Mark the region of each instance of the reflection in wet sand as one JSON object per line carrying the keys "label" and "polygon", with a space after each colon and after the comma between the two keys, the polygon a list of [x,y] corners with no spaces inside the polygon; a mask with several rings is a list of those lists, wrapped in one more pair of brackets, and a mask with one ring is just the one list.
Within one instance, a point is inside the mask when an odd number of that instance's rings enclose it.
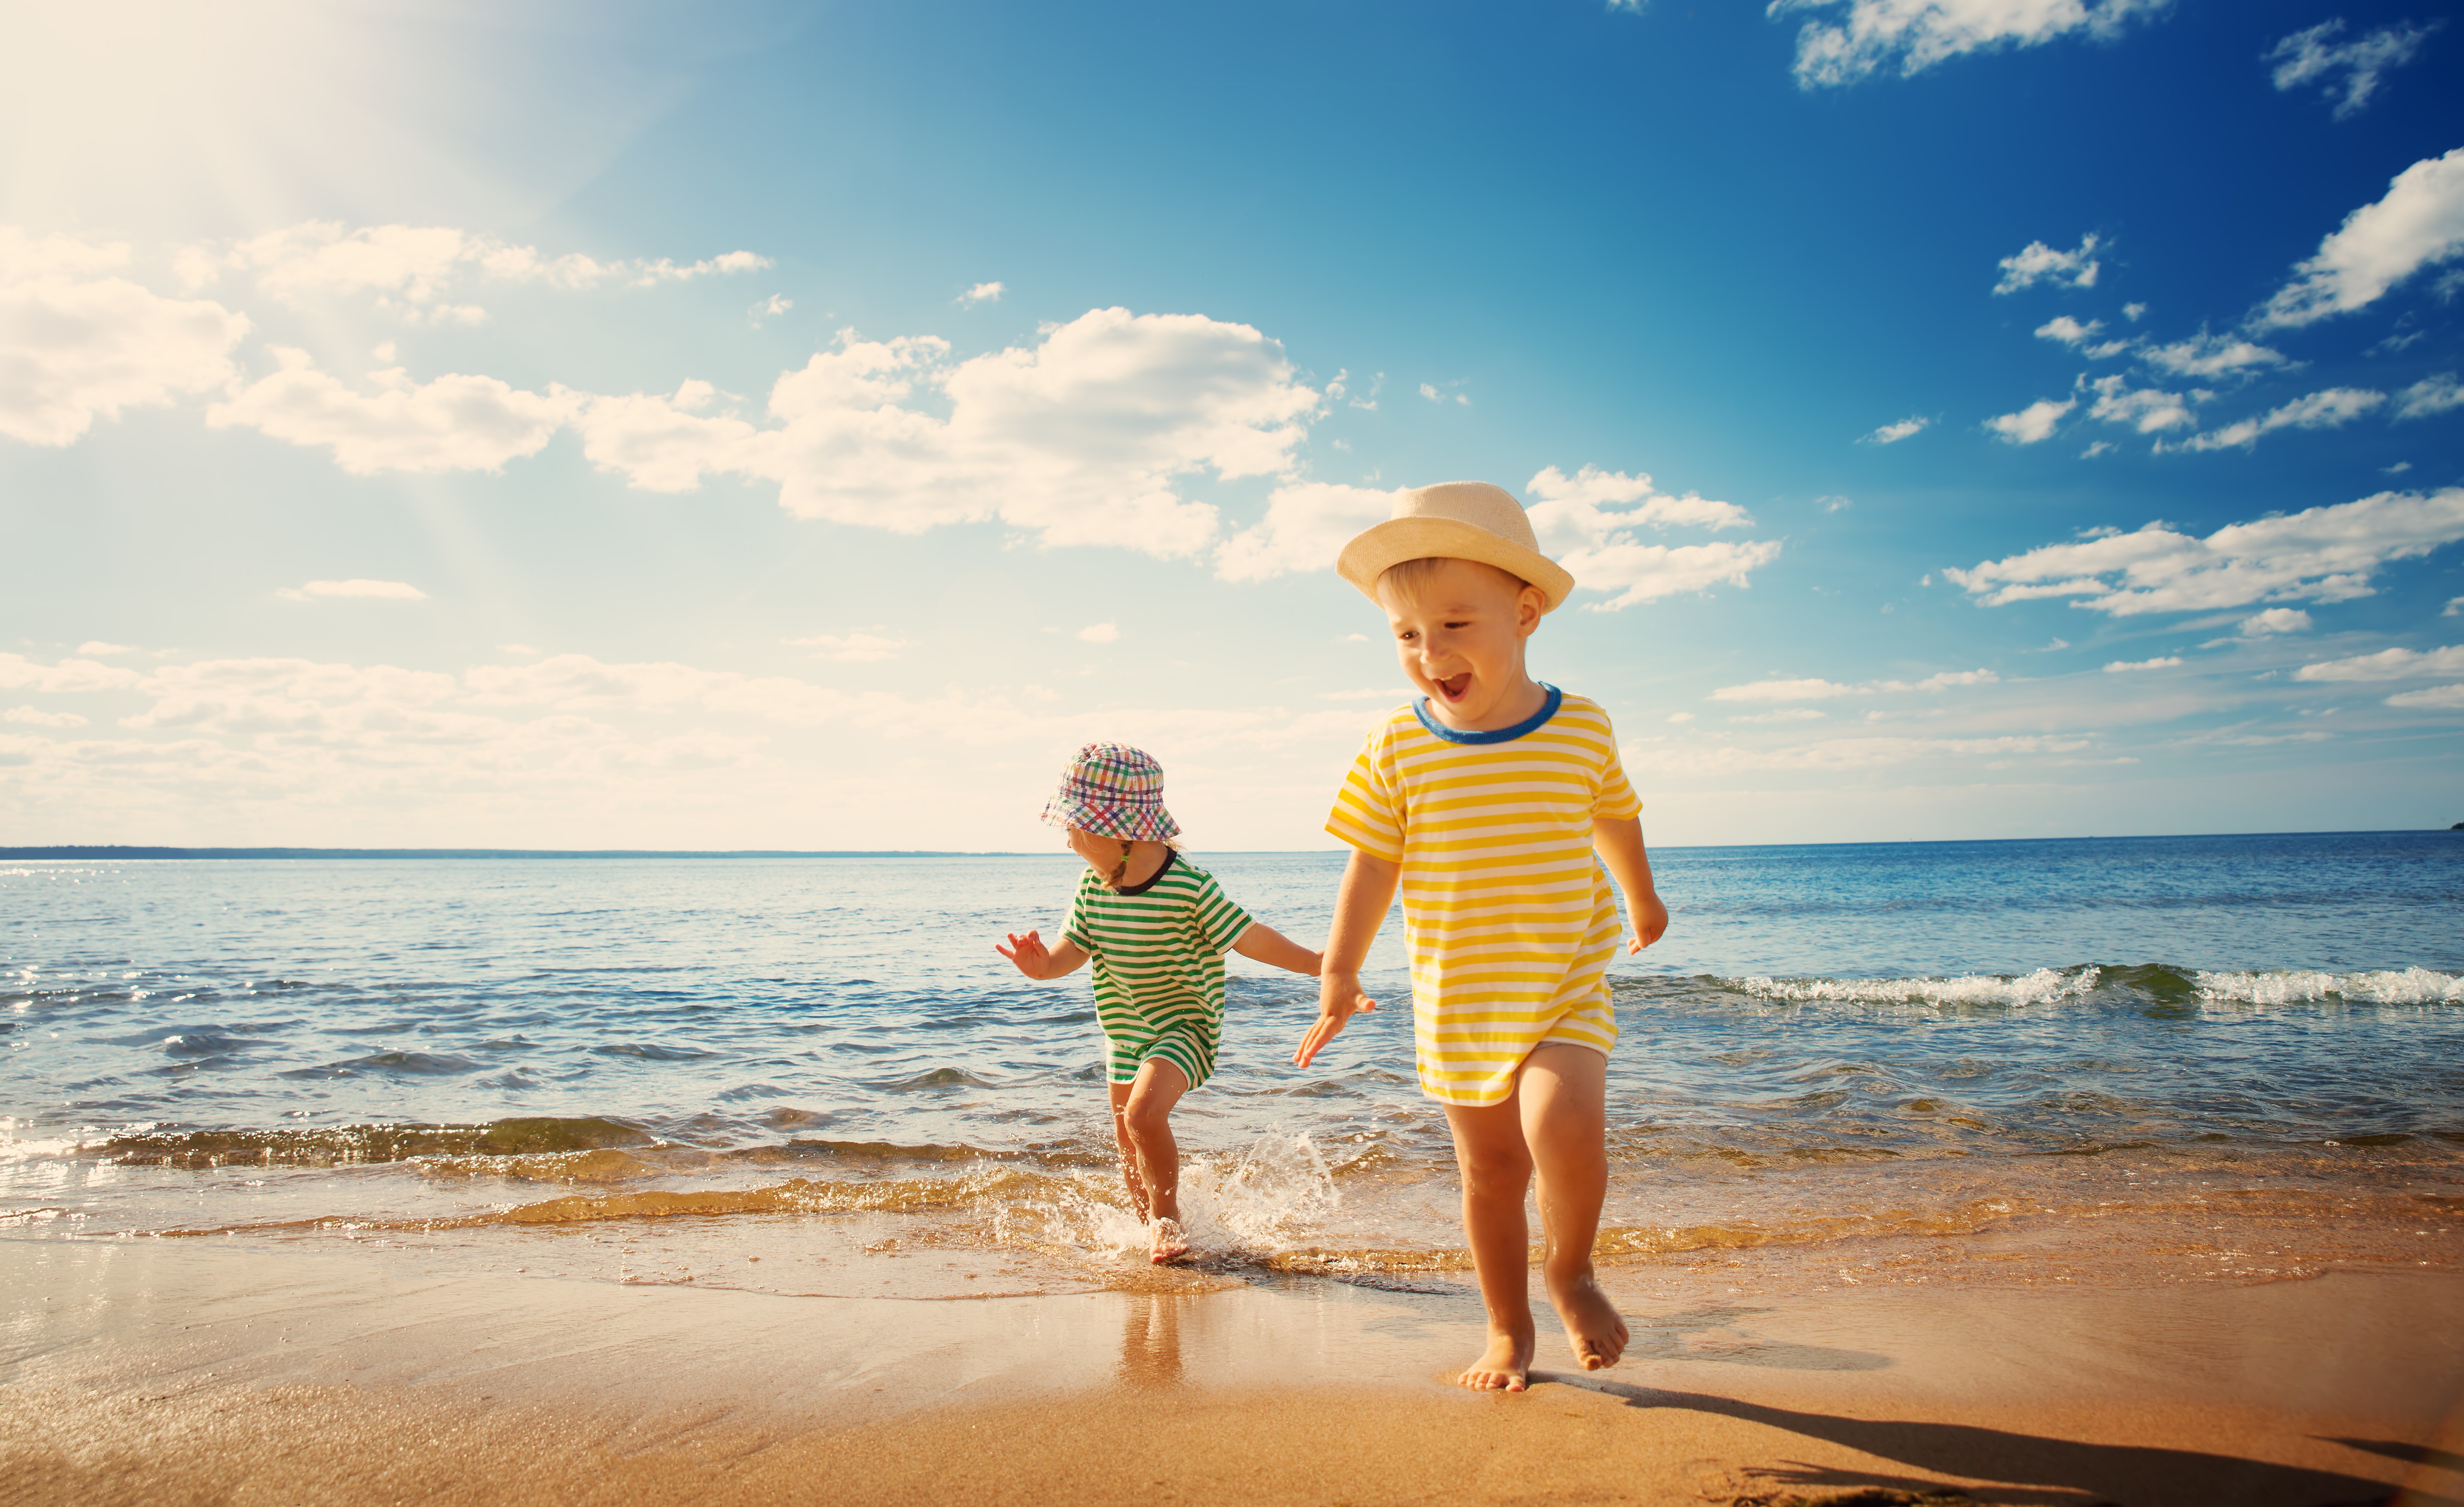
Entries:
{"label": "reflection in wet sand", "polygon": [[1175,1386],[1182,1380],[1180,1331],[1184,1306],[1192,1299],[1169,1296],[1150,1295],[1132,1297],[1125,1306],[1118,1378],[1124,1385],[1138,1387]]}

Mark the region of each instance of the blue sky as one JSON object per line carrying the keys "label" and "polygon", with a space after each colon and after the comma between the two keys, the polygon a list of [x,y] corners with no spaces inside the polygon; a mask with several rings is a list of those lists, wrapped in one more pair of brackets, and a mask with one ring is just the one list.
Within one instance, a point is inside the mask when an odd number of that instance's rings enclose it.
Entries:
{"label": "blue sky", "polygon": [[1473,476],[1511,487],[1584,587],[1535,639],[1534,669],[1609,707],[1659,844],[2441,826],[2464,818],[2464,367],[2456,297],[2464,291],[2464,30],[2437,6],[2058,0],[1785,0],[1778,5],[741,6],[721,22],[681,8],[531,5],[0,7],[0,521],[13,570],[0,607],[0,841],[564,846],[1045,848],[1041,794],[1078,742],[1125,737],[1164,758],[1176,810],[1199,849],[1321,847],[1324,806],[1367,722],[1401,698],[1380,618],[1330,570],[1334,547],[1402,486]]}

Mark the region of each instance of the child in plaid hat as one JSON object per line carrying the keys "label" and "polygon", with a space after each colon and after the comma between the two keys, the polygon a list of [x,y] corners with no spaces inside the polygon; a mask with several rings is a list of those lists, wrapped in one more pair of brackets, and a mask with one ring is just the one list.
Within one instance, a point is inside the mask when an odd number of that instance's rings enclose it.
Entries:
{"label": "child in plaid hat", "polygon": [[1031,979],[1062,978],[1091,959],[1098,1016],[1108,1043],[1108,1078],[1115,1139],[1132,1205],[1153,1230],[1151,1260],[1163,1265],[1187,1253],[1177,1197],[1177,1151],[1168,1118],[1179,1097],[1211,1076],[1221,1035],[1226,950],[1303,975],[1316,976],[1321,958],[1253,919],[1222,894],[1212,875],[1187,862],[1177,851],[1178,829],[1162,803],[1162,770],[1152,755],[1124,744],[1097,742],[1080,749],[1041,815],[1045,823],[1067,828],[1068,847],[1088,863],[1058,945],[1047,947],[1034,929],[995,948]]}

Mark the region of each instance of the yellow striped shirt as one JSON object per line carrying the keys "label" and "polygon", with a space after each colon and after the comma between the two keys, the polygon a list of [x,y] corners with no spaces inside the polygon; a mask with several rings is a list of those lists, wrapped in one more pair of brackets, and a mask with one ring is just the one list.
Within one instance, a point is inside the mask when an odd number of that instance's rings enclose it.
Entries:
{"label": "yellow striped shirt", "polygon": [[1605,973],[1622,935],[1614,889],[1593,848],[1594,820],[1635,816],[1641,809],[1620,767],[1610,720],[1595,702],[1545,686],[1550,701],[1530,721],[1493,733],[1465,733],[1438,724],[1420,702],[1399,707],[1368,737],[1330,814],[1325,830],[1360,852],[1397,864],[1414,992],[1417,1062],[1421,1089],[1443,1102],[1480,1105],[1505,1099],[1524,1058],[1540,1043],[1565,1040],[1608,1053],[1617,1036]]}

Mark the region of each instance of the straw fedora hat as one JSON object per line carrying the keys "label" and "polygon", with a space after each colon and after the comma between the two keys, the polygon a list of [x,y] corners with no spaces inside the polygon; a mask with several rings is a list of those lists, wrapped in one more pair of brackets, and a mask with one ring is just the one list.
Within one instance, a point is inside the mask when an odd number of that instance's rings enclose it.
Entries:
{"label": "straw fedora hat", "polygon": [[1543,590],[1545,612],[1560,607],[1575,586],[1572,574],[1541,553],[1526,511],[1509,491],[1486,482],[1455,480],[1400,493],[1390,518],[1349,541],[1337,558],[1338,573],[1375,601],[1375,583],[1386,570],[1408,560],[1440,557],[1474,560],[1502,569]]}

